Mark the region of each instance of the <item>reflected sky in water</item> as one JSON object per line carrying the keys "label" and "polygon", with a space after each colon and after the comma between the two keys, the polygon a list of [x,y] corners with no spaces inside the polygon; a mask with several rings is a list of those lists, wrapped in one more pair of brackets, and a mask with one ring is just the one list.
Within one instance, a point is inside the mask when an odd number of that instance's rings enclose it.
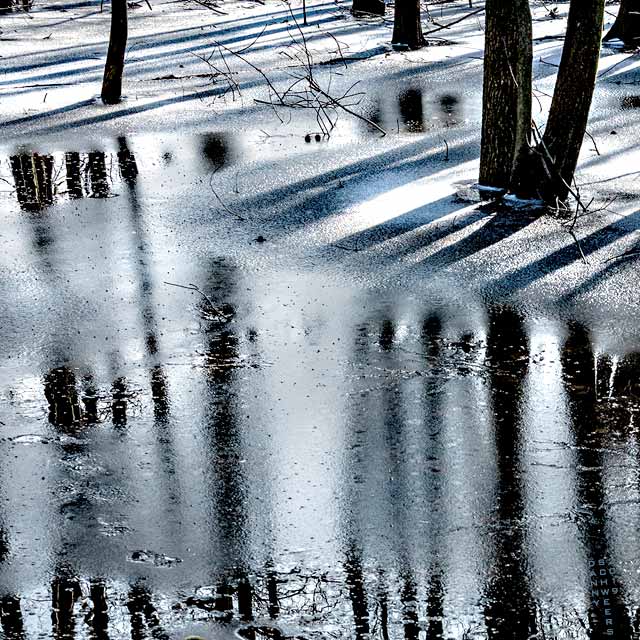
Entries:
{"label": "reflected sky in water", "polygon": [[[528,315],[507,304],[458,299],[447,289],[419,298],[340,285],[318,273],[249,267],[240,256],[218,250],[214,213],[207,210],[199,226],[163,200],[170,167],[179,194],[184,176],[202,183],[234,169],[233,141],[213,133],[173,146],[158,142],[152,153],[123,136],[86,150],[11,153],[1,165],[14,191],[3,196],[8,247],[2,259],[2,349],[0,364],[0,625],[5,638],[173,638],[196,632],[210,638],[236,633],[247,639],[291,637],[406,638],[516,638],[547,637],[632,638],[638,633],[638,541],[634,534],[639,515],[638,427],[640,346],[629,339],[624,350],[605,349],[587,321]],[[441,99],[442,109],[455,114],[457,101]],[[203,295],[167,283],[198,285]],[[212,240],[204,251],[196,239],[206,233]],[[413,119],[414,95],[402,109]]]}

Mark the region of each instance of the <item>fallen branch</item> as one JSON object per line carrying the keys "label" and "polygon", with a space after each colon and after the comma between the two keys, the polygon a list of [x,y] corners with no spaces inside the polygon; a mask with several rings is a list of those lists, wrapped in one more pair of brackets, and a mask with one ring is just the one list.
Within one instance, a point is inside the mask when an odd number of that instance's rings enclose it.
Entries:
{"label": "fallen branch", "polygon": [[193,2],[210,10],[219,15],[228,15],[228,13],[223,11],[219,9],[215,6],[202,0],[188,0],[186,1]]}
{"label": "fallen branch", "polygon": [[423,32],[423,36],[427,36],[442,30],[447,29],[459,23],[468,18],[481,13],[486,9],[482,8],[469,13],[462,17],[447,24],[443,25],[439,25],[434,20],[434,24],[438,25],[438,28],[425,32]]}

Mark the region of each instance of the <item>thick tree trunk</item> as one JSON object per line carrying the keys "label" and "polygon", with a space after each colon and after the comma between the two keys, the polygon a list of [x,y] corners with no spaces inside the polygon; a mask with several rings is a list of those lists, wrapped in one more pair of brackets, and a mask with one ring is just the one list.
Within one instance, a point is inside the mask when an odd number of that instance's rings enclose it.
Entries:
{"label": "thick tree trunk", "polygon": [[602,34],[605,0],[571,0],[566,37],[548,120],[542,141],[533,152],[536,159],[533,169],[525,178],[518,176],[516,192],[520,195],[539,197],[550,203],[565,200],[569,193],[586,129],[595,86]]}
{"label": "thick tree trunk", "polygon": [[532,21],[528,0],[487,0],[486,5],[482,138],[480,172],[480,184],[486,186],[509,188],[514,169],[521,155],[528,147],[531,128],[532,77]]}
{"label": "thick tree trunk", "polygon": [[112,7],[110,37],[101,94],[102,100],[105,104],[117,104],[121,100],[122,79],[128,31],[127,26],[127,0],[111,0]]}
{"label": "thick tree trunk", "polygon": [[622,0],[616,20],[611,28],[604,38],[605,41],[616,39],[623,41],[627,47],[637,48],[640,44],[640,0]]}
{"label": "thick tree trunk", "polygon": [[394,14],[394,27],[392,39],[392,45],[407,47],[410,49],[418,49],[425,45],[425,40],[422,33],[420,0],[396,0]]}
{"label": "thick tree trunk", "polygon": [[385,5],[384,0],[353,0],[352,9],[352,13],[367,13],[377,15],[385,15]]}

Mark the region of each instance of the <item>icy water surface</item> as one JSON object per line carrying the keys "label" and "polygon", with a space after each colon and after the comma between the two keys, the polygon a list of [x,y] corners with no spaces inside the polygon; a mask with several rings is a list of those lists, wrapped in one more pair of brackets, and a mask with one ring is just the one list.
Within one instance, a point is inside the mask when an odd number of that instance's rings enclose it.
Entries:
{"label": "icy water surface", "polygon": [[[130,144],[126,138],[68,149],[13,149],[3,157],[0,361],[0,625],[5,638],[182,638],[186,636],[261,638],[490,638],[637,637],[640,588],[638,430],[640,343],[633,326],[603,333],[584,319],[525,312],[516,305],[469,296],[443,284],[418,292],[364,288],[271,250],[270,239],[228,230],[251,214],[228,206],[229,191],[216,191],[219,175],[243,189],[242,140],[220,132],[177,141]],[[209,195],[198,208],[193,185]],[[451,116],[459,106],[451,99],[443,107]]]}

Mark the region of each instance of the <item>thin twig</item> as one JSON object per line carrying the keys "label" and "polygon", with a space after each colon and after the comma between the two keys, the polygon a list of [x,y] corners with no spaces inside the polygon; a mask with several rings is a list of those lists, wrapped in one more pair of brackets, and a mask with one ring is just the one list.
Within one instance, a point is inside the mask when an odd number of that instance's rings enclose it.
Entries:
{"label": "thin twig", "polygon": [[212,311],[222,318],[226,318],[225,314],[216,307],[211,300],[199,287],[194,284],[190,283],[186,285],[164,281],[164,284],[197,292],[204,298],[209,305]]}
{"label": "thin twig", "polygon": [[596,142],[593,136],[586,130],[585,129],[585,133],[590,139],[593,143],[594,145],[594,149],[597,155],[599,156],[601,155]]}
{"label": "thin twig", "polygon": [[640,255],[640,250],[631,250],[627,251],[612,257],[605,260],[604,261],[605,263],[608,262],[621,259],[625,259],[638,255]]}

